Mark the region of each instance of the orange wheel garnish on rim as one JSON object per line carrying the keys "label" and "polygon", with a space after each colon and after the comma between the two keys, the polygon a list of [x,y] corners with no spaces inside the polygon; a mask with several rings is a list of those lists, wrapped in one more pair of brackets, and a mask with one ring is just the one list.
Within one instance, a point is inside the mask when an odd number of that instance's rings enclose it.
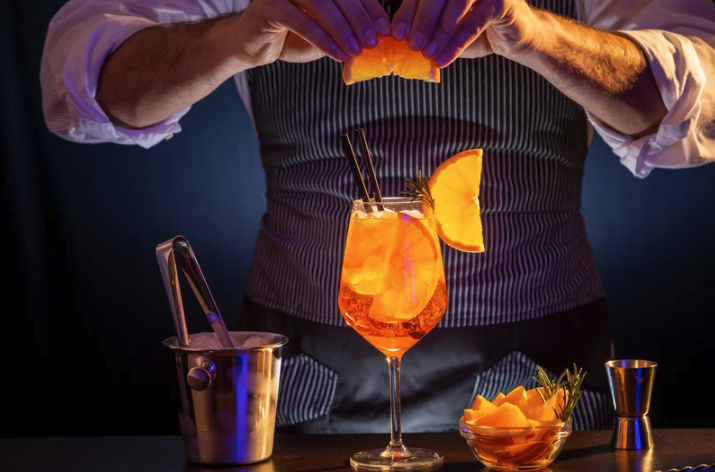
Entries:
{"label": "orange wheel garnish on rim", "polygon": [[343,78],[346,85],[392,74],[408,79],[417,79],[436,83],[440,83],[440,70],[430,60],[425,58],[422,53],[409,48],[406,40],[399,41],[389,36],[378,38],[378,45],[372,49],[364,49],[360,55],[351,58],[344,63]]}
{"label": "orange wheel garnish on rim", "polygon": [[478,196],[481,181],[482,161],[482,149],[473,149],[458,153],[441,164],[432,175],[429,180],[429,187],[433,200],[438,234],[445,243],[456,249],[467,252],[485,252]]}

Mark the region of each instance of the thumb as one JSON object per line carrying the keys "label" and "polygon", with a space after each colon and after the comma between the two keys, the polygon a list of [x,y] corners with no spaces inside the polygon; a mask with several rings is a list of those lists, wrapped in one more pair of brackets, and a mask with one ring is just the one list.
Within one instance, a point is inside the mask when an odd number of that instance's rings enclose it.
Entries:
{"label": "thumb", "polygon": [[481,35],[474,41],[460,54],[459,58],[464,59],[473,59],[487,56],[493,53],[493,50],[485,32],[485,34]]}
{"label": "thumb", "polygon": [[279,59],[286,62],[299,63],[305,63],[320,59],[326,55],[318,48],[298,35],[289,31],[284,42],[283,47],[279,56]]}

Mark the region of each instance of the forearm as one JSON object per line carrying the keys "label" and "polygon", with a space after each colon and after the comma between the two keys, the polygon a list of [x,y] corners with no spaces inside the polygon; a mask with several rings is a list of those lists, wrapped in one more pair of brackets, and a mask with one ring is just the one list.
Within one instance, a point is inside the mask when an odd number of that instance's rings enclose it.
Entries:
{"label": "forearm", "polygon": [[514,59],[542,75],[566,95],[581,105],[593,115],[623,134],[638,137],[654,132],[667,112],[647,61],[638,45],[628,38],[616,34],[596,30],[585,25],[539,10],[534,10],[534,14],[541,24],[541,31],[546,32],[534,49]]}
{"label": "forearm", "polygon": [[240,44],[240,16],[236,14],[216,19],[208,20],[198,23],[155,26],[139,31],[120,46],[104,63],[100,77],[96,97],[97,101],[114,124],[128,128],[143,128],[159,122],[204,98],[228,78],[247,68],[247,64],[241,62],[231,45]]}

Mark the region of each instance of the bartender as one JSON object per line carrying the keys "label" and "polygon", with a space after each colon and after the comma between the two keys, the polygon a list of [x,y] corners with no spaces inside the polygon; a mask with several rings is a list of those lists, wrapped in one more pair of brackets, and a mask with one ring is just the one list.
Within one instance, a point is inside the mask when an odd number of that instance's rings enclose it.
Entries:
{"label": "bartender", "polygon": [[[357,197],[338,136],[362,126],[366,131],[384,195],[397,195],[420,168],[429,173],[451,155],[469,148],[483,148],[485,159],[480,198],[487,251],[481,255],[442,248],[450,302],[442,322],[406,355],[401,384],[404,431],[449,431],[476,393],[489,397],[530,381],[537,364],[556,374],[573,362],[589,371],[573,422],[577,429],[610,428],[603,362],[612,357],[611,329],[605,296],[580,210],[583,169],[592,131],[596,130],[633,175],[643,179],[655,168],[694,167],[715,159],[715,87],[707,82],[715,79],[715,4],[705,1],[655,0],[643,3],[612,0],[407,0],[400,2],[369,0],[175,0],[70,0],[49,24],[41,70],[44,111],[48,128],[60,136],[81,143],[108,142],[153,147],[181,130],[180,121],[192,105],[233,77],[259,137],[267,188],[267,212],[262,218],[240,327],[282,333],[291,339],[281,382],[277,421],[284,430],[313,433],[384,432],[389,420],[388,378],[383,356],[345,324],[337,308],[341,261],[351,201]],[[386,34],[402,40],[444,69],[440,85],[388,76],[346,87],[341,80],[343,62],[372,47]]]}

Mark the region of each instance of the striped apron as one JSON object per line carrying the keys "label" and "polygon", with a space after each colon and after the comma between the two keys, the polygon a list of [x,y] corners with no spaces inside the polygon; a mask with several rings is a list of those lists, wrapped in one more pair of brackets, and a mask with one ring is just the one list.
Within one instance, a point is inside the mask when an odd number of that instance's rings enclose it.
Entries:
{"label": "striped apron", "polygon": [[[440,85],[389,76],[345,87],[342,81],[342,64],[326,58],[306,64],[275,63],[248,71],[244,79],[250,94],[248,103],[260,142],[261,157],[266,177],[267,212],[262,219],[246,296],[248,307],[240,320],[243,327],[271,327],[288,335],[288,326],[264,323],[280,312],[287,323],[301,325],[294,337],[314,329],[345,334],[362,341],[345,323],[337,308],[338,285],[351,201],[358,197],[338,136],[359,127],[365,128],[383,195],[399,196],[406,178],[415,178],[419,169],[428,175],[448,157],[469,148],[484,148],[484,164],[480,198],[486,253],[466,254],[443,245],[442,249],[449,293],[449,308],[438,328],[483,329],[527,323],[596,303],[605,297],[580,211],[583,170],[588,146],[588,124],[583,109],[533,71],[493,54],[482,59],[460,60],[443,70]],[[319,359],[299,349],[285,362],[282,393],[279,408],[280,425],[324,424],[308,431],[369,431],[373,422],[353,428],[344,425],[360,422],[353,418],[343,423],[331,418],[342,408],[338,402],[340,387],[348,375],[330,357]],[[517,347],[489,365],[483,365],[469,380],[469,392],[459,408],[464,408],[474,394],[529,381],[535,363]],[[576,18],[574,0],[533,0],[534,5],[565,16]],[[434,419],[423,413],[424,422],[414,424],[413,430],[455,429],[435,426]],[[421,342],[406,355],[403,375],[409,375],[409,360],[425,341]],[[580,424],[586,428],[608,426],[596,419]],[[594,406],[606,398],[599,393],[593,393]],[[389,16],[396,6],[382,2]],[[387,384],[374,387],[386,395]],[[366,402],[383,401],[366,395]],[[521,373],[504,378],[505,371]],[[365,354],[380,360],[375,351]],[[595,419],[607,416],[590,413]],[[564,358],[565,365],[576,359]]]}

